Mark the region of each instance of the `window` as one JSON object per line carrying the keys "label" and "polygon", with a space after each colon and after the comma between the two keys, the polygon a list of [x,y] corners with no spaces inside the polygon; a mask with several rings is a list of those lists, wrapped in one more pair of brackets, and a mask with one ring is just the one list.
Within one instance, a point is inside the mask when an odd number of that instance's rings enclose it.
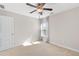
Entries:
{"label": "window", "polygon": [[48,23],[47,19],[43,19],[41,22],[41,37],[43,38],[48,37]]}

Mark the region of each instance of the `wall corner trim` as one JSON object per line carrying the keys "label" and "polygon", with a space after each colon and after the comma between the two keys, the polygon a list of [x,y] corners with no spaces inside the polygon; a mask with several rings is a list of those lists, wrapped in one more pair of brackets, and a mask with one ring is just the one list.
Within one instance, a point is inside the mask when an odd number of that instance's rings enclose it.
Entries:
{"label": "wall corner trim", "polygon": [[60,47],[68,49],[75,52],[79,52],[79,50],[72,48],[62,45],[57,43],[51,42],[49,41],[50,44],[53,44]]}

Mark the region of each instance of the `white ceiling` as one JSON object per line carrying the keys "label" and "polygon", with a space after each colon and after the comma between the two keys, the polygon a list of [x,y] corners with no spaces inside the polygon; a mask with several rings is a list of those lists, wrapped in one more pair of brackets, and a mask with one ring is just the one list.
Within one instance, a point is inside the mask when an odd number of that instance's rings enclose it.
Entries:
{"label": "white ceiling", "polygon": [[[39,15],[38,12],[34,12],[33,14],[28,13],[32,11],[35,9],[35,8],[28,6],[24,3],[3,3],[1,4],[5,6],[5,10],[13,12],[24,15],[36,18],[39,18]],[[47,11],[43,11],[43,15],[41,17],[40,15],[41,18],[45,17],[49,15],[53,12],[53,14],[59,13],[73,8],[78,7],[79,7],[79,3],[46,3],[44,7],[51,8],[53,8],[53,11],[51,12]],[[34,5],[36,4],[32,3],[30,4],[34,4]]]}

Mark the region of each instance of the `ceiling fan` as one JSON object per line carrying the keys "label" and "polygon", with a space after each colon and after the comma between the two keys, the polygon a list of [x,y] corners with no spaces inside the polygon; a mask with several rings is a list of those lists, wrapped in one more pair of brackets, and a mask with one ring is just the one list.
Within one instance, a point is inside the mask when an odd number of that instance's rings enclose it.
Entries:
{"label": "ceiling fan", "polygon": [[36,6],[29,3],[26,3],[26,5],[36,8],[36,9],[30,12],[31,13],[36,12],[36,11],[41,15],[43,15],[43,11],[45,10],[50,11],[54,10],[51,8],[43,8],[45,4],[46,3],[37,3],[37,5]]}

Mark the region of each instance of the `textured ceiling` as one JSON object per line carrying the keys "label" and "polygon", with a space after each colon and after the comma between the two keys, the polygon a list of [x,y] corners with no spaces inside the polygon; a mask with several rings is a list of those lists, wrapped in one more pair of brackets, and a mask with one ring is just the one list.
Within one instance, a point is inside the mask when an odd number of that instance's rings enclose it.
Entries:
{"label": "textured ceiling", "polygon": [[[35,9],[35,8],[28,6],[24,3],[3,3],[1,4],[5,6],[5,10],[12,12],[13,12],[24,15],[36,18],[39,18],[39,15],[38,12],[34,12],[33,14],[28,13],[32,11]],[[79,7],[79,3],[46,3],[44,7],[51,8],[53,8],[53,10],[52,12],[48,11],[43,11],[43,15],[41,16],[40,17],[43,18],[47,16],[48,16],[53,12],[53,14],[59,13],[73,8],[78,7]],[[30,3],[34,5],[37,3]]]}

